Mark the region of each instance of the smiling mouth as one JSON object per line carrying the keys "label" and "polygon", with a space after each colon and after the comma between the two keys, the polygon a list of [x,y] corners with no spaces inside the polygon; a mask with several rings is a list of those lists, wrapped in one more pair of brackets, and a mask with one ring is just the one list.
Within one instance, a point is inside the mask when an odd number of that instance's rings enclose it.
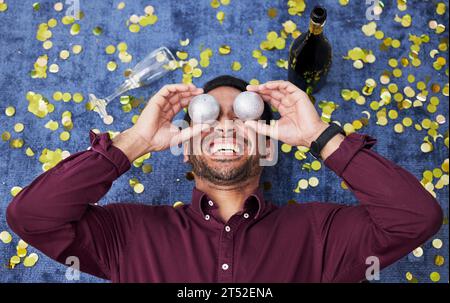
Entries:
{"label": "smiling mouth", "polygon": [[232,143],[215,143],[213,142],[211,147],[210,148],[210,153],[213,155],[221,155],[219,154],[228,155],[238,154],[242,151],[238,144]]}
{"label": "smiling mouth", "polygon": [[206,146],[208,146],[206,154],[214,159],[218,159],[222,158],[227,159],[239,159],[244,154],[245,146],[247,146],[247,142],[241,137],[239,141],[235,138],[215,138]]}

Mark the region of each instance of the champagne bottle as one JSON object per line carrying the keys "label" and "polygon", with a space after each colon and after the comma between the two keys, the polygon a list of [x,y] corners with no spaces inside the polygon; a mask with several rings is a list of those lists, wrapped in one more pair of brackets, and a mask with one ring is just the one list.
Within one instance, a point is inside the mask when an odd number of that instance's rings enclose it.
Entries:
{"label": "champagne bottle", "polygon": [[327,39],[323,33],[323,28],[327,17],[327,13],[325,8],[321,6],[315,6],[311,12],[310,19],[309,30],[294,40],[290,47],[289,54],[288,80],[304,91],[309,95],[320,90],[326,82],[326,78],[332,62],[332,52],[331,47]]}

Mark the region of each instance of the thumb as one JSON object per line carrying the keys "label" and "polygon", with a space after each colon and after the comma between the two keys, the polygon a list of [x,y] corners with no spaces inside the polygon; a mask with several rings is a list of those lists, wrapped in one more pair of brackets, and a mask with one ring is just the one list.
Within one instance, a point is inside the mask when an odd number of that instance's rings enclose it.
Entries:
{"label": "thumb", "polygon": [[185,141],[189,140],[189,139],[198,135],[203,131],[204,131],[208,130],[211,126],[208,124],[195,124],[195,125],[185,128],[178,133],[178,134],[173,137],[172,142],[177,145]]}
{"label": "thumb", "polygon": [[278,131],[278,121],[275,121],[273,124],[269,125],[267,124],[263,121],[257,121],[249,120],[245,122],[246,127],[247,126],[256,132],[263,135],[268,136],[269,136],[274,139],[278,140],[279,136]]}

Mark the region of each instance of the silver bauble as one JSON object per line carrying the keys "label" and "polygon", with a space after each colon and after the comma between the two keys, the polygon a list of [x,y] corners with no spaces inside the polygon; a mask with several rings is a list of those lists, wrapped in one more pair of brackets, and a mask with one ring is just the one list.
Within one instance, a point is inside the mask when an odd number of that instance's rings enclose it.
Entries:
{"label": "silver bauble", "polygon": [[242,120],[257,120],[262,114],[264,110],[264,102],[262,98],[257,93],[246,91],[239,94],[234,101],[233,106],[234,113]]}
{"label": "silver bauble", "polygon": [[188,108],[188,112],[191,119],[194,123],[210,123],[214,121],[218,118],[220,111],[220,107],[217,101],[213,96],[206,94],[201,94],[194,97],[189,104]]}

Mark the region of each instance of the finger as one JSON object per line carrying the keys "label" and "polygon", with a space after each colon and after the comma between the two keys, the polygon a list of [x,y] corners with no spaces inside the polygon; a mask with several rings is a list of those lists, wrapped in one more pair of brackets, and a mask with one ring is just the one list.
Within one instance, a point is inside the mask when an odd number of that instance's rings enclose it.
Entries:
{"label": "finger", "polygon": [[259,91],[259,85],[254,85],[249,84],[249,86],[248,84],[246,88],[247,90],[248,91]]}
{"label": "finger", "polygon": [[194,137],[201,134],[201,132],[210,129],[211,126],[208,124],[193,124],[195,125],[182,129],[178,134],[174,136],[172,142],[177,145]]}
{"label": "finger", "polygon": [[176,93],[165,102],[162,105],[162,109],[165,113],[169,113],[170,114],[170,118],[172,118],[177,114],[179,113],[182,108],[187,106],[194,95],[195,96],[201,94],[204,90],[197,88],[196,87],[194,91],[178,92]]}
{"label": "finger", "polygon": [[267,124],[263,121],[257,121],[249,120],[245,122],[246,127],[247,126],[256,132],[263,135],[268,136],[269,136],[274,139],[278,140],[279,136],[277,129],[278,129],[278,122],[276,121],[273,125],[269,125]]}
{"label": "finger", "polygon": [[178,92],[173,94],[168,98],[168,102],[172,104],[178,103],[181,99],[189,97],[192,97],[200,94],[204,91],[202,89],[198,88],[198,89],[186,91],[187,92]]}
{"label": "finger", "polygon": [[307,96],[301,90],[294,87],[294,90],[291,92],[289,92],[291,86],[290,82],[286,81],[280,81],[283,82],[288,82],[286,83],[270,83],[262,88],[258,93],[271,96],[271,99],[279,101],[281,104],[287,107],[290,107],[296,104],[296,102],[299,98],[288,98],[294,94],[298,93],[300,97],[302,95]]}
{"label": "finger", "polygon": [[263,84],[261,90],[268,89],[274,90],[275,89],[285,94],[291,94],[297,91],[304,93],[303,91],[292,83],[288,81],[281,80],[277,80],[275,81],[270,81]]}
{"label": "finger", "polygon": [[201,88],[197,88],[192,84],[169,84],[171,85],[167,85],[163,86],[157,94],[158,100],[163,99],[167,99],[177,93],[184,92],[202,90]]}
{"label": "finger", "polygon": [[279,92],[281,91],[276,90],[272,90],[268,89],[269,90],[262,90],[260,93],[260,94],[269,95],[271,98],[272,99],[276,100],[280,102],[286,97],[286,94]]}
{"label": "finger", "polygon": [[271,95],[265,94],[260,94],[260,95],[266,103],[267,102],[278,110],[281,103],[281,101],[272,97]]}
{"label": "finger", "polygon": [[285,90],[288,85],[290,82],[282,80],[275,80],[273,81],[269,81],[261,85],[264,87],[261,89],[272,89],[270,90],[276,89],[281,90]]}

